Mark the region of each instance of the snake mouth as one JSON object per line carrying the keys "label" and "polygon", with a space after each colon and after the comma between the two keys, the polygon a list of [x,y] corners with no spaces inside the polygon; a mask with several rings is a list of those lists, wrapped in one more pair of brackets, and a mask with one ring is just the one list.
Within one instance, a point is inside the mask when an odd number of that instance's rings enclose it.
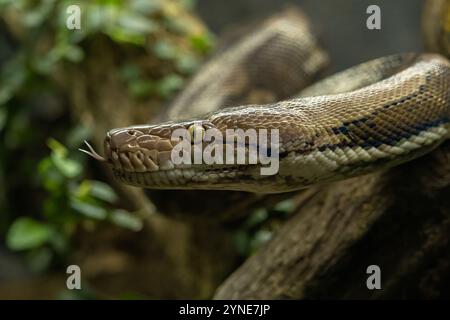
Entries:
{"label": "snake mouth", "polygon": [[225,170],[217,168],[206,171],[196,169],[194,166],[189,168],[177,168],[169,170],[164,170],[152,172],[131,172],[113,168],[114,177],[124,183],[140,187],[155,189],[186,189],[186,187],[193,189],[215,189],[214,185],[218,187],[216,189],[222,189],[224,184],[230,186],[242,184],[241,178],[242,174],[241,170],[237,167],[228,168]]}
{"label": "snake mouth", "polygon": [[249,185],[258,188],[255,184],[255,179],[260,168],[260,164],[213,164],[174,164],[171,159],[171,153],[179,141],[165,138],[165,136],[149,134],[148,127],[144,130],[133,128],[114,129],[107,133],[104,142],[104,157],[100,155],[85,141],[87,147],[90,151],[78,149],[101,162],[106,162],[112,165],[113,173],[116,179],[124,183],[140,187],[156,189],[203,189],[222,190],[226,185],[229,190],[246,191]]}
{"label": "snake mouth", "polygon": [[174,164],[171,159],[171,154],[178,141],[173,141],[156,136],[146,134],[128,129],[122,131],[110,132],[105,139],[105,153],[106,157],[113,166],[113,171],[115,178],[122,182],[140,187],[159,189],[181,189],[185,186],[190,185],[195,185],[199,189],[206,186],[211,187],[215,182],[228,183],[233,184],[242,173],[242,169],[238,166],[222,165],[212,167],[204,164]]}
{"label": "snake mouth", "polygon": [[[200,172],[207,171],[214,175],[213,170],[223,170],[223,166],[212,168],[204,164],[177,164],[172,161],[172,153],[177,150],[173,148],[180,143],[180,139],[173,139],[163,135],[150,134],[148,130],[144,131],[133,128],[125,128],[123,129],[113,130],[107,133],[104,143],[105,159],[112,164],[116,176],[123,180],[133,180],[132,176],[136,174],[140,176],[146,175],[146,180],[155,180],[147,184],[153,185],[163,183],[157,179],[170,180],[170,184],[186,182]],[[237,171],[235,167],[228,166],[225,172]]]}
{"label": "snake mouth", "polygon": [[123,129],[108,132],[104,142],[104,146],[105,156],[112,165],[114,169],[129,172],[155,172],[155,171],[171,169],[170,162],[170,154],[173,146],[169,139],[162,139],[155,135],[146,135],[140,131],[132,129]]}
{"label": "snake mouth", "polygon": [[[200,151],[203,156],[205,151],[211,144],[198,144],[183,139],[175,138],[170,134],[152,131],[153,127],[148,126],[144,128],[134,127],[116,129],[108,132],[104,141],[105,158],[112,166],[115,177],[122,182],[142,187],[159,189],[188,187],[201,189],[207,187],[213,189],[215,185],[227,185],[231,188],[238,188],[247,177],[253,181],[260,175],[262,165],[259,160],[255,163],[250,161],[250,153],[254,151],[254,145],[250,144],[238,146],[233,143],[231,148],[234,162],[226,162],[229,158],[228,153],[219,152],[219,157],[222,157],[222,161],[209,163],[203,158],[199,163],[196,159],[196,152]],[[227,149],[228,143],[221,141],[217,146],[223,150]],[[244,163],[237,161],[239,154],[243,155]]]}

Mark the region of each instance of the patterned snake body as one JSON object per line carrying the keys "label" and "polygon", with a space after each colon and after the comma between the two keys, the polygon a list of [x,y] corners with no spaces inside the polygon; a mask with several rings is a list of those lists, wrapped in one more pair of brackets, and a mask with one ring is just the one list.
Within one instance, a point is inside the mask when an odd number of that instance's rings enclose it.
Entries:
{"label": "patterned snake body", "polygon": [[170,106],[164,120],[183,120],[202,115],[226,107],[248,104],[260,104],[276,102],[292,96],[316,80],[328,64],[328,56],[314,37],[306,18],[301,11],[291,9],[268,19],[247,35],[228,44],[218,55],[212,57],[210,61],[204,65],[194,78]]}
{"label": "patterned snake body", "polygon": [[[371,80],[391,74],[385,79],[349,92],[292,99],[268,105],[250,105],[224,109],[194,120],[170,122],[156,125],[134,126],[110,131],[105,141],[106,156],[113,165],[115,176],[123,182],[143,187],[163,189],[227,189],[268,193],[290,191],[306,187],[312,184],[340,179],[396,165],[417,157],[436,147],[448,137],[450,109],[450,64],[446,59],[438,55],[429,54],[417,56],[408,55],[383,58],[359,67],[359,73],[351,73]],[[215,128],[224,133],[226,129],[278,129],[280,136],[280,171],[274,176],[264,176],[260,174],[260,165],[229,165],[187,164],[175,165],[170,160],[171,149],[179,142],[171,140],[172,130],[200,125],[204,128]],[[324,81],[331,82],[349,76],[345,72]],[[352,81],[360,86],[363,81]]]}
{"label": "patterned snake body", "polygon": [[[291,75],[304,75],[304,61],[316,66],[306,73],[311,77],[325,64],[326,57],[323,53],[320,60],[313,60],[311,55],[302,54],[300,60],[296,60],[286,34],[298,34],[295,23],[275,22],[267,28],[273,37],[255,36],[238,43],[206,65],[192,83],[170,109],[168,117],[174,121],[151,125],[135,126],[111,130],[105,139],[105,159],[91,150],[91,155],[112,164],[115,177],[127,184],[154,189],[193,189],[236,190],[266,193],[286,192],[307,187],[314,184],[332,181],[391,167],[418,157],[435,148],[449,137],[450,99],[450,62],[439,54],[403,54],[376,59],[330,77],[302,91],[299,97],[278,102],[271,102],[295,93],[295,87],[283,84],[283,79]],[[180,141],[171,139],[172,132],[180,127],[192,132],[214,128],[225,134],[225,129],[279,129],[279,172],[270,176],[261,175],[261,164],[173,164],[170,154]],[[252,94],[245,84],[261,83],[259,93],[272,86],[280,88],[281,94],[269,98],[266,104],[258,105],[252,104]],[[300,37],[302,45],[294,48],[312,47],[314,52],[320,52],[318,45],[310,37]],[[261,73],[248,72],[253,61],[257,70],[268,68],[268,78],[261,80]],[[216,110],[221,106],[233,105],[234,99],[248,103],[241,106]],[[226,98],[214,96],[221,87],[226,93]],[[188,114],[197,118],[184,121],[183,108]],[[216,80],[220,85],[218,90],[209,90]],[[282,56],[284,64],[270,64],[269,61],[281,61]],[[262,47],[271,48],[267,57]],[[278,45],[266,46],[267,39]],[[285,69],[291,60],[292,70]],[[229,72],[225,72],[226,64],[230,64]],[[201,116],[201,112],[213,111],[206,115]],[[297,82],[307,83],[300,77]]]}

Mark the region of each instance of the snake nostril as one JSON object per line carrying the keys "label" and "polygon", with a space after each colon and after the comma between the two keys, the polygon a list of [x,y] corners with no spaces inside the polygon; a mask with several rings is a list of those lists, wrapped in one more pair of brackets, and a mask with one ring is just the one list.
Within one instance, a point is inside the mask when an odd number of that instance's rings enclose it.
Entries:
{"label": "snake nostril", "polygon": [[132,140],[136,138],[137,130],[128,129],[126,130],[118,130],[111,133],[109,137],[109,142],[112,150],[119,148],[122,144],[128,143]]}

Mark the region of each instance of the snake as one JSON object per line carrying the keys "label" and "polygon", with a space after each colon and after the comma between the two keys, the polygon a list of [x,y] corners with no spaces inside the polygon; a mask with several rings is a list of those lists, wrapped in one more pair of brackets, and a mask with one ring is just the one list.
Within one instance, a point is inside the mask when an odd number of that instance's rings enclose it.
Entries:
{"label": "snake", "polygon": [[[296,40],[300,47],[313,47],[314,54],[296,56],[294,52],[300,48],[288,44],[296,41],[285,34],[304,34],[284,19],[282,23],[270,23],[270,32],[253,34],[233,44],[221,54],[213,58],[193,80],[169,112],[169,120],[154,124],[137,125],[109,130],[104,141],[104,156],[100,156],[88,145],[89,151],[84,151],[96,159],[111,164],[115,178],[124,183],[149,189],[214,190],[232,190],[259,193],[279,193],[292,191],[390,168],[422,156],[436,148],[450,137],[450,63],[445,56],[437,53],[411,53],[397,54],[375,59],[350,68],[315,83],[295,95],[295,88],[283,85],[311,77],[325,62],[325,55],[314,40],[305,36]],[[185,130],[193,139],[212,129],[225,135],[228,129],[254,130],[258,132],[275,130],[278,134],[277,155],[279,170],[273,175],[262,175],[263,163],[212,163],[177,164],[171,156],[182,141],[172,138],[177,129]],[[247,92],[245,84],[257,80],[263,96],[266,88],[280,86],[285,94],[293,97],[260,104],[251,103],[251,96],[242,98]],[[252,78],[252,68],[258,70],[271,69],[267,77]],[[217,90],[227,90],[228,100],[215,97]],[[285,62],[282,66],[289,65],[288,69],[269,65],[281,60]],[[239,101],[249,101],[233,107],[233,97],[239,97]],[[250,151],[251,143],[246,141],[243,146],[247,155]],[[233,70],[239,70],[246,75],[238,78]],[[298,76],[298,80],[290,82],[287,78]],[[277,76],[272,78],[273,70],[278,70]],[[218,145],[225,150],[226,142]],[[267,100],[279,99],[276,95]],[[239,68],[231,67],[234,62]],[[438,42],[441,47],[446,42]]]}

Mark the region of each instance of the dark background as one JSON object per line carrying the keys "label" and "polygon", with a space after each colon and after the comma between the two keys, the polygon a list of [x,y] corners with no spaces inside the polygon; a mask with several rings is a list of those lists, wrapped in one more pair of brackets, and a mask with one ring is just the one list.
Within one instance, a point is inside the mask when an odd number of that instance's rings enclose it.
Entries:
{"label": "dark background", "polygon": [[[330,53],[335,71],[341,70],[364,61],[390,54],[408,51],[421,51],[423,47],[421,29],[421,10],[424,2],[419,0],[282,0],[197,0],[197,10],[202,18],[215,33],[223,33],[231,26],[266,17],[289,5],[300,6],[306,13],[309,18],[314,29],[325,47]],[[366,25],[367,16],[366,10],[369,5],[378,5],[381,10],[381,30],[367,30]]]}

